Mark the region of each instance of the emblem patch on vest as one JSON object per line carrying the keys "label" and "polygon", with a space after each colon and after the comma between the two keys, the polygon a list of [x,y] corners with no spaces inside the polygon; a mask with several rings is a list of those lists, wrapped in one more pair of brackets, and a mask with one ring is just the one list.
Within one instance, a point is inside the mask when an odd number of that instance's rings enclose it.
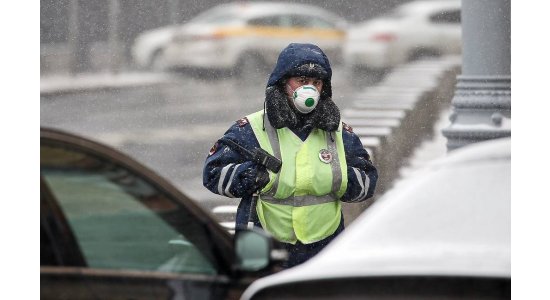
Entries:
{"label": "emblem patch on vest", "polygon": [[242,127],[249,123],[248,119],[245,117],[241,119],[237,121],[236,121],[239,127]]}
{"label": "emblem patch on vest", "polygon": [[353,133],[353,128],[347,124],[343,122],[342,121],[343,129],[351,133]]}
{"label": "emblem patch on vest", "polygon": [[325,149],[321,149],[319,153],[319,157],[322,162],[327,164],[331,162],[333,160],[333,156],[331,152],[329,150]]}
{"label": "emblem patch on vest", "polygon": [[216,152],[218,148],[218,142],[216,142],[211,148],[209,152],[209,156],[210,156]]}

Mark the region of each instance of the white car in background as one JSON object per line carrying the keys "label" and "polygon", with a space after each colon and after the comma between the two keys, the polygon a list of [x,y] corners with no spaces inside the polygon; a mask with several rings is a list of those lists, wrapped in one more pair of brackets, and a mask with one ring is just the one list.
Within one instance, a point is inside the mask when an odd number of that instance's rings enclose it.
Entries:
{"label": "white car in background", "polygon": [[232,71],[236,74],[247,74],[258,75],[259,70],[267,74],[275,63],[280,51],[292,42],[305,43],[314,43],[324,50],[331,62],[336,63],[341,60],[342,45],[345,39],[347,23],[344,19],[322,8],[310,5],[291,3],[269,2],[235,2],[217,6],[201,14],[180,28],[171,41],[162,51],[164,67],[174,69],[184,68],[192,69],[225,70]]}
{"label": "white car in background", "polygon": [[344,61],[348,69],[355,72],[368,70],[379,71],[390,69],[398,65],[427,56],[435,56],[451,54],[460,54],[462,49],[461,28],[461,0],[422,0],[406,3],[396,8],[386,15],[357,24],[349,28],[346,42],[344,48]]}
{"label": "white car in background", "polygon": [[163,49],[173,38],[174,34],[181,25],[171,25],[173,26],[168,26],[156,28],[142,32],[141,34],[137,36],[131,48],[131,53],[134,61],[139,68],[146,69],[159,70],[163,69],[163,60],[162,53]]}
{"label": "white car in background", "polygon": [[286,299],[510,299],[511,291],[511,138],[505,138],[477,143],[455,150],[445,157],[429,164],[423,169],[400,182],[362,214],[338,237],[315,257],[301,265],[257,280],[246,290],[241,299],[247,300]]}

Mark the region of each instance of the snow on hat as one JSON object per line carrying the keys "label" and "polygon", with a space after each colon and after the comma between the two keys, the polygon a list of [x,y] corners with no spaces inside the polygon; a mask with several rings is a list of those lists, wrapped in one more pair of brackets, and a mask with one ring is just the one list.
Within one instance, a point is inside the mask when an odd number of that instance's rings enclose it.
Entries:
{"label": "snow on hat", "polygon": [[301,76],[317,78],[324,80],[328,79],[328,73],[321,65],[313,63],[306,63],[301,65],[294,68],[287,72],[286,76],[289,77],[299,77]]}

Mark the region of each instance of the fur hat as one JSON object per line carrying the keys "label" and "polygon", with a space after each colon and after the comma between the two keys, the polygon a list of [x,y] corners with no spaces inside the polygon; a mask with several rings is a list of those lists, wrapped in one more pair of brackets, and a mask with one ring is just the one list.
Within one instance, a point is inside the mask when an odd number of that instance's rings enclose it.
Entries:
{"label": "fur hat", "polygon": [[[321,49],[314,45],[310,44],[291,44],[282,51],[280,55],[274,70],[271,75],[266,90],[266,103],[267,115],[272,126],[276,128],[300,128],[307,129],[318,128],[329,132],[337,130],[340,123],[340,113],[338,108],[332,100],[331,78],[332,72],[328,59]],[[290,77],[301,76],[318,78],[323,80],[323,86],[318,106],[311,113],[305,114],[300,113],[290,104],[285,91],[286,80]]]}
{"label": "fur hat", "polygon": [[321,65],[313,63],[306,63],[301,65],[294,68],[287,72],[285,77],[299,77],[301,76],[317,78],[322,79],[323,81],[328,79],[328,73]]}

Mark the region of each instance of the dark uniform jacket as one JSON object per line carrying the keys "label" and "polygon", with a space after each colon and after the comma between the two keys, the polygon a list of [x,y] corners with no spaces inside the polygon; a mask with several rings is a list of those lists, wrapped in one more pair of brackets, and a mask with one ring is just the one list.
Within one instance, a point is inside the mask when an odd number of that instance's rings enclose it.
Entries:
{"label": "dark uniform jacket", "polygon": [[[255,189],[254,180],[257,170],[255,164],[235,150],[218,141],[212,148],[206,160],[203,175],[203,184],[212,192],[232,198],[241,198],[236,215],[236,228],[243,227],[248,223],[250,214],[252,213],[251,221],[257,226],[261,227],[255,209],[251,209],[251,199]],[[369,159],[369,155],[360,142],[358,136],[353,133],[351,128],[346,125],[342,133],[348,169],[348,180],[347,189],[341,200],[345,202],[356,202],[363,201],[373,196],[376,183],[378,176],[377,171]],[[321,241],[307,245],[287,245],[290,256],[285,267],[289,267],[302,263],[316,254],[344,229],[344,218],[342,217],[341,224],[333,235]],[[248,149],[260,147],[251,127],[246,119],[241,119],[228,129],[222,139],[230,139]],[[308,135],[296,133],[303,141]],[[357,170],[361,177],[357,177],[353,167]]]}
{"label": "dark uniform jacket", "polygon": [[[254,174],[250,173],[254,171],[257,165],[237,151],[218,141],[212,148],[210,154],[206,160],[203,175],[203,184],[212,192],[232,198],[241,198],[236,218],[236,226],[246,225],[249,219],[251,198],[254,191]],[[378,175],[376,169],[371,162],[369,155],[360,142],[358,136],[354,134],[349,126],[345,125],[342,134],[348,169],[348,182],[347,189],[341,200],[345,202],[357,202],[365,200],[373,196]],[[260,146],[248,121],[244,118],[237,122],[227,130],[222,139],[229,139],[250,150],[261,147]],[[357,178],[354,168],[359,172],[362,178]],[[304,141],[307,135],[297,133]],[[256,216],[252,216],[256,224],[260,226]]]}

